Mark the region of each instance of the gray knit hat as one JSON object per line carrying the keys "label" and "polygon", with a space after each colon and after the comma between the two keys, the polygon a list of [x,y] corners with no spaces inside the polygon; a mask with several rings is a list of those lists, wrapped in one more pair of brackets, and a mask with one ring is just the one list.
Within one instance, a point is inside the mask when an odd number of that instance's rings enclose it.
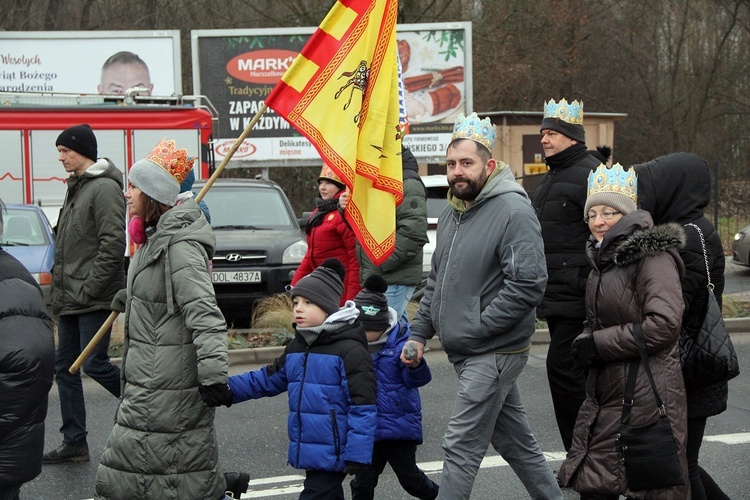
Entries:
{"label": "gray knit hat", "polygon": [[637,210],[637,178],[634,169],[623,170],[625,169],[618,163],[609,168],[601,164],[595,171],[589,174],[587,196],[583,215],[586,216],[592,206],[601,205],[610,207],[626,215]]}
{"label": "gray knit hat", "polygon": [[143,159],[135,163],[131,168],[128,175],[128,181],[148,196],[160,203],[166,205],[174,205],[180,192],[180,186],[192,170],[195,159],[187,157],[187,149],[176,149],[175,141],[162,139],[152,151]]}
{"label": "gray knit hat", "polygon": [[388,285],[387,281],[380,275],[374,274],[367,278],[363,284],[362,290],[355,296],[354,301],[360,313],[359,320],[364,326],[366,331],[384,331],[388,329],[390,325],[390,321],[389,308],[387,298],[384,294],[387,291]]}
{"label": "gray knit hat", "polygon": [[610,207],[625,215],[629,214],[637,209],[636,204],[633,200],[626,196],[618,193],[610,192],[608,193],[597,193],[587,198],[584,213],[584,215],[588,214],[590,208],[593,206],[601,205]]}
{"label": "gray knit hat", "polygon": [[298,296],[303,297],[320,307],[329,315],[339,310],[339,306],[344,289],[343,281],[346,272],[344,266],[338,259],[331,258],[325,260],[322,265],[306,276],[299,280],[295,286],[291,289],[290,295],[292,299]]}
{"label": "gray knit hat", "polygon": [[66,128],[58,137],[55,144],[57,146],[61,145],[82,155],[96,162],[98,152],[97,145],[97,141],[92,129],[87,123]]}
{"label": "gray knit hat", "polygon": [[131,168],[129,172],[129,182],[144,193],[158,202],[167,205],[174,205],[180,190],[180,185],[174,177],[162,167],[147,159],[142,159],[135,163]]}

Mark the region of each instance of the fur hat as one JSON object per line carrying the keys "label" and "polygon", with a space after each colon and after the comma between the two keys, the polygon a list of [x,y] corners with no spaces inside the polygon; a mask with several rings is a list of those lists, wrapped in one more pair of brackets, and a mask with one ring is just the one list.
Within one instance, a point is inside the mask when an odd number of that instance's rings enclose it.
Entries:
{"label": "fur hat", "polygon": [[601,165],[593,172],[589,174],[588,183],[588,193],[584,210],[585,217],[592,206],[601,205],[610,207],[626,215],[637,209],[637,178],[634,169],[624,170],[618,162],[612,168]]}
{"label": "fur hat", "polygon": [[158,202],[165,205],[174,205],[180,192],[180,185],[187,177],[193,166],[195,158],[187,158],[187,149],[175,149],[175,141],[163,139],[145,158],[135,163],[131,168],[128,175],[129,182],[144,193]]}
{"label": "fur hat", "polygon": [[58,137],[54,145],[59,146],[61,145],[82,155],[94,161],[97,161],[98,150],[97,141],[92,129],[87,123],[66,128]]}
{"label": "fur hat", "polygon": [[354,301],[360,313],[359,320],[364,326],[366,331],[385,331],[390,327],[389,309],[387,298],[384,294],[388,287],[387,281],[382,276],[374,274],[367,278],[364,283],[361,291],[355,296]]}
{"label": "fur hat", "polygon": [[329,258],[324,261],[322,265],[306,276],[299,280],[295,286],[291,289],[290,295],[292,299],[298,296],[305,298],[318,306],[322,309],[329,315],[334,313],[339,310],[339,306],[344,289],[343,280],[345,276],[346,272],[344,267],[340,260],[333,258]]}

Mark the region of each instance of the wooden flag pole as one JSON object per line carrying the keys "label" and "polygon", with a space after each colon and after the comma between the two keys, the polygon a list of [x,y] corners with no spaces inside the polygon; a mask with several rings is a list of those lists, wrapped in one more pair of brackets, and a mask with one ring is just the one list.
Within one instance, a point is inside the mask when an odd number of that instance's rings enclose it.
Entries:
{"label": "wooden flag pole", "polygon": [[74,374],[78,373],[79,370],[85,360],[90,354],[102,338],[112,325],[119,313],[116,311],[112,311],[111,313],[72,365],[69,369],[69,373]]}
{"label": "wooden flag pole", "polygon": [[263,114],[267,108],[265,102],[259,109],[248,125],[242,133],[237,139],[228,153],[207,181],[199,193],[195,198],[196,202],[200,202],[215,181],[221,174],[225,168],[227,163],[231,158]]}
{"label": "wooden flag pole", "polygon": [[[196,203],[202,200],[202,199],[218,177],[219,177],[225,168],[228,162],[242,143],[247,137],[267,108],[264,103],[235,142],[232,147],[198,194],[195,199]],[[79,370],[85,360],[96,346],[109,328],[110,328],[119,314],[116,310],[112,312],[100,328],[69,369],[69,373],[76,374]]]}

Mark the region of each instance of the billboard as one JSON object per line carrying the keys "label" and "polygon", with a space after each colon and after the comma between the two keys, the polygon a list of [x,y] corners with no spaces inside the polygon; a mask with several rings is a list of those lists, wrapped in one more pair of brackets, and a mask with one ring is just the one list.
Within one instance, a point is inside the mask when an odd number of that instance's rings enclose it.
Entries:
{"label": "billboard", "polygon": [[[215,152],[218,160],[223,159],[237,139],[262,106],[264,101],[314,31],[315,27],[239,30],[195,30],[191,32],[193,83],[196,94],[207,96],[218,112],[219,121],[215,136]],[[404,142],[421,162],[439,162],[444,160],[444,149],[449,142],[453,124],[458,114],[472,112],[471,61],[471,23],[434,23],[430,24],[411,24],[397,26],[397,40],[405,89],[405,101],[410,127]],[[320,159],[314,147],[273,110],[267,109],[231,161],[251,161],[261,166],[302,165],[320,164]]]}
{"label": "billboard", "polygon": [[158,31],[90,31],[28,32],[0,31],[0,92],[53,92],[82,94],[113,93],[123,93],[127,88],[138,85],[148,87],[152,95],[166,96],[182,93],[180,44],[179,29]]}

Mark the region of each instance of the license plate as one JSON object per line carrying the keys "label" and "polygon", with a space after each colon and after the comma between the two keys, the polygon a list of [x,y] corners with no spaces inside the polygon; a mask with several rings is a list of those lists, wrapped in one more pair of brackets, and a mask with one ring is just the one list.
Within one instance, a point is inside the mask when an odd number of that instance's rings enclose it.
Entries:
{"label": "license plate", "polygon": [[212,274],[212,281],[215,283],[256,283],[261,282],[261,271],[242,271],[220,272],[213,271]]}

